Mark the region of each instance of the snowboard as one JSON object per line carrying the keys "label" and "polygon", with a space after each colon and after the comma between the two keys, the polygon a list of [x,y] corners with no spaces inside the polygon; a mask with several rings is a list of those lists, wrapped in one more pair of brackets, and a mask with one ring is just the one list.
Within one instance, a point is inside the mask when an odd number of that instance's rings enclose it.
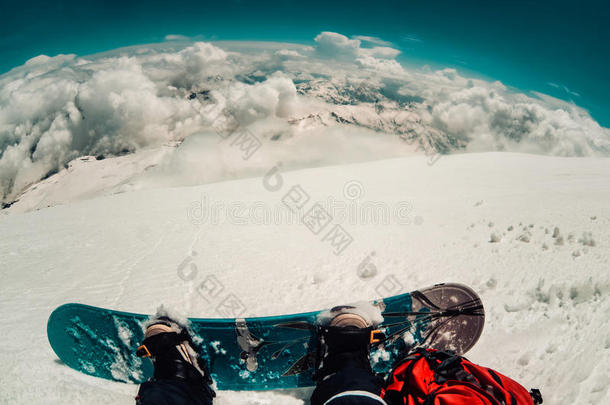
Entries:
{"label": "snowboard", "polygon": [[[305,387],[314,385],[312,379],[318,348],[317,333],[327,311],[316,311],[297,314],[250,318],[220,319],[189,318],[189,327],[200,352],[209,365],[211,375],[218,390],[266,390]],[[400,355],[418,347],[429,347],[464,354],[476,343],[483,329],[484,311],[481,300],[473,290],[463,285],[446,283],[353,306],[369,305],[381,313],[383,320],[377,327],[385,336],[371,345],[371,363],[375,372],[386,373]],[[47,326],[48,339],[53,350],[64,364],[83,373],[105,379],[130,383],[142,383],[153,375],[153,366],[150,359],[136,357],[136,350],[143,340],[145,327],[151,316],[71,303],[59,307],[50,314]]]}

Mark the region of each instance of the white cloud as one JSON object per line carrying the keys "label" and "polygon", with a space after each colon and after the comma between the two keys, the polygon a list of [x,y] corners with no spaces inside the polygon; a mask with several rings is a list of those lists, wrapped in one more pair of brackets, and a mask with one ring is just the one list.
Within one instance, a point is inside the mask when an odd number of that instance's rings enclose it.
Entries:
{"label": "white cloud", "polygon": [[408,35],[403,37],[402,36],[402,40],[406,42],[417,43],[421,43],[424,41],[418,37],[414,35]]}
{"label": "white cloud", "polygon": [[[178,91],[166,96],[168,83],[178,76],[184,81],[201,82],[210,67],[226,59],[226,52],[207,43],[196,43],[173,55],[149,55],[105,57],[90,63],[75,61],[73,55],[63,55],[53,58],[37,57],[21,69],[17,69],[0,78],[0,191],[4,197],[12,196],[50,172],[58,170],[71,159],[84,154],[114,154],[154,146],[175,138],[180,138],[201,120]],[[163,75],[156,74],[157,70],[144,69],[142,61],[147,59],[156,60],[156,69],[165,70]]]}
{"label": "white cloud", "polygon": [[27,60],[25,63],[26,66],[31,66],[49,63],[49,62],[52,58],[46,55],[40,55]]}
{"label": "white cloud", "polygon": [[[511,91],[500,83],[465,78],[454,69],[418,71],[405,69],[394,59],[399,51],[385,46],[362,48],[360,38],[351,39],[336,33],[324,32],[317,36],[315,52],[282,44],[271,48],[226,51],[217,46],[202,42],[188,43],[177,49],[175,43],[140,47],[81,58],[74,55],[40,56],[0,77],[0,196],[3,201],[15,198],[24,188],[79,156],[101,154],[110,155],[156,147],[170,141],[180,141],[194,134],[211,133],[215,124],[225,118],[223,110],[230,109],[240,124],[256,130],[267,139],[274,137],[275,156],[299,155],[300,161],[333,162],[335,151],[321,145],[338,145],[359,127],[382,132],[410,133],[424,145],[441,150],[508,150],[574,156],[610,154],[610,130],[600,127],[586,111],[572,104],[538,93],[528,95]],[[320,139],[332,132],[335,142],[315,142],[308,148],[308,137],[313,133]],[[396,145],[391,148],[381,147],[374,153],[396,153]],[[217,177],[233,169],[210,171]]]}
{"label": "white cloud", "polygon": [[381,59],[370,56],[364,56],[357,59],[357,64],[362,67],[383,73],[390,74],[402,74],[405,72],[403,67],[395,60],[391,59]]}
{"label": "white cloud", "polygon": [[359,40],[363,42],[367,42],[378,45],[383,46],[390,46],[393,44],[380,38],[372,36],[366,36],[358,35],[356,36],[352,36],[352,39]]}
{"label": "white cloud", "polygon": [[302,58],[303,56],[298,52],[294,50],[282,49],[275,52],[275,54],[280,56],[290,58]]}
{"label": "white cloud", "polygon": [[353,59],[359,56],[360,52],[360,47],[361,41],[357,39],[353,40],[343,35],[332,32],[322,32],[315,37],[315,41],[317,45],[316,50],[321,56],[337,59]]}
{"label": "white cloud", "polygon": [[379,47],[367,48],[360,49],[360,54],[364,56],[369,56],[377,58],[388,59],[393,59],[398,56],[401,52],[396,49],[388,47],[383,47]]}
{"label": "white cloud", "polygon": [[178,34],[169,34],[164,37],[165,41],[187,41],[191,39],[187,36],[182,35]]}
{"label": "white cloud", "polygon": [[580,97],[580,94],[571,90],[566,86],[564,85],[551,82],[548,82],[547,84],[552,87],[562,90],[568,94],[572,96]]}
{"label": "white cloud", "polygon": [[239,84],[230,89],[229,96],[230,103],[233,113],[242,123],[249,124],[255,121],[268,118],[285,118],[289,116],[296,106],[297,99],[296,88],[292,80],[277,72],[263,82],[252,85]]}
{"label": "white cloud", "polygon": [[418,110],[418,114],[427,127],[441,131],[446,137],[464,145],[468,150],[475,151],[503,150],[566,156],[584,156],[600,154],[607,155],[610,151],[610,130],[601,127],[581,108],[569,103],[543,95],[537,94],[538,98],[530,97],[522,93],[514,93],[509,91],[499,82],[492,83],[464,78],[451,68],[431,73],[409,85],[402,89],[403,94],[417,94],[425,96],[426,100]]}
{"label": "white cloud", "polygon": [[[386,46],[377,46],[370,48],[361,48],[361,39],[376,40],[372,37],[367,37],[357,36],[352,39],[340,34],[332,32],[321,32],[315,39],[317,44],[316,49],[317,53],[322,57],[340,61],[355,62],[362,66],[368,67],[372,67],[377,70],[385,66],[390,67],[394,72],[397,64],[374,60],[377,59],[393,59],[400,54],[399,50]],[[379,43],[384,41],[375,41]]]}

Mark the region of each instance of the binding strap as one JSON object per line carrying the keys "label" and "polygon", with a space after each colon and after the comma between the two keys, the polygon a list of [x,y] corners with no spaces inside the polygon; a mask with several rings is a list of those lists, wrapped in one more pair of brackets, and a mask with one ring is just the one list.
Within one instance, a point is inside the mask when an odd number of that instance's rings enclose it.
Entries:
{"label": "binding strap", "polygon": [[362,328],[353,328],[337,326],[323,326],[325,327],[320,327],[318,332],[323,336],[326,343],[331,345],[335,344],[347,350],[351,350],[361,348],[370,345],[383,342],[386,338],[384,333],[379,330],[372,327]]}
{"label": "binding strap", "polygon": [[185,341],[190,343],[191,341],[189,334],[184,330],[179,333],[175,332],[165,332],[157,334],[147,338],[143,341],[141,346],[138,347],[136,354],[139,357],[155,357],[165,352],[169,349],[178,345]]}

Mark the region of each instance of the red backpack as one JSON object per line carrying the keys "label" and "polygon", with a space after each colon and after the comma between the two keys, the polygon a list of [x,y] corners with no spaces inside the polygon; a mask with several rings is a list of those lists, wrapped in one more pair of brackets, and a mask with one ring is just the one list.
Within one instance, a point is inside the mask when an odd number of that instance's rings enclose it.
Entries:
{"label": "red backpack", "polygon": [[449,352],[419,349],[404,359],[402,363],[396,367],[390,375],[383,397],[388,404],[395,405],[526,405],[542,404],[542,399],[539,390],[535,389],[529,392],[522,386],[513,380],[488,368],[476,365],[464,358]]}

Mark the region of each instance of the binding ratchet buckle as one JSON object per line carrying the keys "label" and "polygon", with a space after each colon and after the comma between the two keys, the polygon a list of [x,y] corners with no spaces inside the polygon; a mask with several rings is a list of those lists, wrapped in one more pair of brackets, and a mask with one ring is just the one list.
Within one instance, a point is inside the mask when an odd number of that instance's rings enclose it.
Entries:
{"label": "binding ratchet buckle", "polygon": [[377,343],[378,343],[384,340],[385,338],[385,336],[383,332],[380,331],[382,330],[376,329],[370,331],[370,344]]}
{"label": "binding ratchet buckle", "polygon": [[145,358],[148,357],[152,357],[152,356],[146,345],[143,344],[137,348],[136,355],[139,357]]}

